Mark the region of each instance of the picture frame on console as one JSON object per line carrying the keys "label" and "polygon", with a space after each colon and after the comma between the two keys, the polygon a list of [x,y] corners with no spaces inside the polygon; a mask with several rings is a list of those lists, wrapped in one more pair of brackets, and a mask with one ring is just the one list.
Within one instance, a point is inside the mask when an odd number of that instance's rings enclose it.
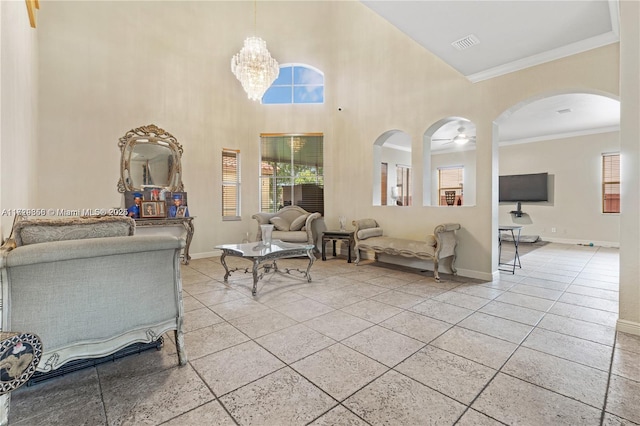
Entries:
{"label": "picture frame on console", "polygon": [[165,198],[166,202],[167,210],[167,217],[171,218],[175,217],[180,218],[189,217],[188,200],[187,196],[187,192],[175,192],[167,193]]}
{"label": "picture frame on console", "polygon": [[166,218],[166,205],[164,201],[145,201],[143,200],[141,204],[140,213],[140,218],[153,218],[151,219],[160,218]]}

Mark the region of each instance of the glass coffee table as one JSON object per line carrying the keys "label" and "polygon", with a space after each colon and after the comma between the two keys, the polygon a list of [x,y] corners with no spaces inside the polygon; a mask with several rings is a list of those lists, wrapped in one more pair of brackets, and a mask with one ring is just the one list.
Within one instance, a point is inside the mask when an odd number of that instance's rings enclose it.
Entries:
{"label": "glass coffee table", "polygon": [[[228,278],[232,272],[238,271],[249,272],[249,268],[237,268],[229,269],[224,258],[228,256],[239,257],[252,261],[253,265],[251,270],[253,277],[253,286],[252,293],[255,297],[257,293],[257,283],[264,275],[270,271],[289,274],[293,271],[301,273],[307,280],[307,282],[311,282],[310,270],[315,258],[313,252],[314,244],[300,244],[283,242],[279,240],[274,240],[269,244],[262,242],[218,245],[214,248],[222,250],[221,262],[225,269],[224,283],[228,283]],[[286,258],[299,257],[306,256],[310,259],[306,270],[289,268],[279,269],[276,260]]]}

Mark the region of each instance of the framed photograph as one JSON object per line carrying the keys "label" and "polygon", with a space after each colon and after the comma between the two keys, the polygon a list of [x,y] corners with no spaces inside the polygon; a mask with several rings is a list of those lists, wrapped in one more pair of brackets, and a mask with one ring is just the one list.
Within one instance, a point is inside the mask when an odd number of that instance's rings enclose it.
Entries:
{"label": "framed photograph", "polygon": [[147,201],[143,200],[141,203],[140,212],[140,218],[166,218],[166,206],[165,202],[159,201]]}
{"label": "framed photograph", "polygon": [[174,192],[170,193],[167,193],[166,197],[167,209],[167,215],[169,218],[180,217],[180,218],[189,217],[189,212],[187,198],[187,192]]}
{"label": "framed photograph", "polygon": [[178,208],[177,206],[176,217],[180,218],[187,217],[187,207],[185,206],[179,206]]}

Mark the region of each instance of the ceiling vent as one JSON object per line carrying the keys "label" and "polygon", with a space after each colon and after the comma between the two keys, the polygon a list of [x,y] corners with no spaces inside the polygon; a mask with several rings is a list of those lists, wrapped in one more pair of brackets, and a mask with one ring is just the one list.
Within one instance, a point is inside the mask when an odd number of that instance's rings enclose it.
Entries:
{"label": "ceiling vent", "polygon": [[458,40],[451,43],[455,48],[461,51],[471,47],[477,44],[479,44],[480,41],[479,41],[478,37],[473,34],[464,37]]}
{"label": "ceiling vent", "polygon": [[570,108],[567,108],[563,109],[557,110],[557,113],[560,114],[566,114],[572,112],[572,109]]}

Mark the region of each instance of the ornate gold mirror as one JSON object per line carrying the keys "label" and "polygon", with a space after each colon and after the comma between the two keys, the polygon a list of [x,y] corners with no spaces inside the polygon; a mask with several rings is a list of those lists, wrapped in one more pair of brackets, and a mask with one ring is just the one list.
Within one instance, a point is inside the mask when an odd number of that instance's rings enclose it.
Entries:
{"label": "ornate gold mirror", "polygon": [[143,191],[147,189],[160,188],[172,192],[183,191],[181,167],[181,158],[183,149],[174,136],[157,126],[150,124],[129,131],[119,139],[118,145],[121,151],[121,175],[118,185],[118,191],[122,193],[126,191]]}

